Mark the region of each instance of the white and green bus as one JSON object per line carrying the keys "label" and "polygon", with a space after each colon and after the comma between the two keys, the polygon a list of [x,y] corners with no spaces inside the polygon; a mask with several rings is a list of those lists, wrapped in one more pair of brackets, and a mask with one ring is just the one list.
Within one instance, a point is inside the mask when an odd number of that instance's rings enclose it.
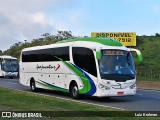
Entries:
{"label": "white and green bus", "polygon": [[132,58],[131,51],[137,52],[137,55],[140,62],[142,60],[142,56],[140,51],[136,49],[127,48],[118,41],[114,39],[110,38],[94,38],[86,37],[84,38],[78,38],[67,40],[60,41],[55,44],[26,48],[22,50],[20,58],[20,83],[27,86],[30,86],[32,91],[36,91],[38,87],[39,88],[49,89],[58,91],[69,92],[73,98],[78,98],[82,94],[93,96],[101,97],[120,96],[135,95],[136,91],[136,79],[135,66]]}
{"label": "white and green bus", "polygon": [[19,65],[17,58],[16,58],[9,56],[3,55],[5,56],[0,56],[0,77],[10,77],[8,78],[18,77]]}

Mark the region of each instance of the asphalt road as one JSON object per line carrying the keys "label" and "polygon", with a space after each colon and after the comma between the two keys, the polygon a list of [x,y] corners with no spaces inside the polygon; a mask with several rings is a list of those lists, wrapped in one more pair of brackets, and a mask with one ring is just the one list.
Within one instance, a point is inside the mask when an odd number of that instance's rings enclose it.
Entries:
{"label": "asphalt road", "polygon": [[[92,104],[96,104],[104,106],[108,106],[110,107],[122,109],[136,111],[160,111],[160,91],[148,90],[144,90],[138,89],[137,92],[138,93],[134,96],[116,97],[111,97],[111,99],[104,98],[90,97],[85,96],[81,99],[77,101],[90,103]],[[24,86],[19,83],[18,79],[7,79],[0,78],[0,86],[2,86],[8,88],[21,90],[31,92],[30,87],[28,87]],[[66,99],[73,100],[69,95],[61,92],[52,91],[48,90],[41,90],[37,93],[42,94],[46,94],[52,96],[58,97],[62,99]]]}

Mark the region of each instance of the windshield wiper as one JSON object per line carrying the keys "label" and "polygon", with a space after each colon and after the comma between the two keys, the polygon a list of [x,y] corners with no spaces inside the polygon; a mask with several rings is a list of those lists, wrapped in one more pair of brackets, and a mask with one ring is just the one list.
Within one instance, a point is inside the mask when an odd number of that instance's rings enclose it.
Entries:
{"label": "windshield wiper", "polygon": [[134,79],[135,77],[133,75],[125,74],[121,74],[121,75],[130,77],[130,78]]}

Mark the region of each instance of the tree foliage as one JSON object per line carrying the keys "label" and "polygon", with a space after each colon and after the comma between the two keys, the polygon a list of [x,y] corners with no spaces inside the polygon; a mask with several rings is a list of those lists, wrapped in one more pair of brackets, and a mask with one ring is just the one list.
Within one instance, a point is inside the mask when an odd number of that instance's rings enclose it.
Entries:
{"label": "tree foliage", "polygon": [[72,35],[72,32],[70,31],[60,31],[58,30],[56,35],[50,35],[49,33],[45,33],[41,35],[43,37],[35,39],[34,39],[30,42],[24,42],[26,43],[18,42],[14,43],[11,47],[2,53],[4,55],[9,55],[15,57],[19,59],[20,55],[22,49],[29,47],[44,45],[52,44],[58,41],[67,39],[76,38],[76,36]]}
{"label": "tree foliage", "polygon": [[160,37],[160,34],[159,33],[155,33],[156,38],[157,37]]}
{"label": "tree foliage", "polygon": [[[155,76],[156,79],[160,79],[160,61],[159,63],[160,59],[160,37],[158,36],[137,36],[137,44],[136,48],[140,50],[142,52],[143,60],[142,62],[139,62],[135,60],[136,64],[137,72],[138,76],[140,74],[146,77],[150,77],[151,79],[151,75]],[[134,58],[136,58],[135,56]]]}

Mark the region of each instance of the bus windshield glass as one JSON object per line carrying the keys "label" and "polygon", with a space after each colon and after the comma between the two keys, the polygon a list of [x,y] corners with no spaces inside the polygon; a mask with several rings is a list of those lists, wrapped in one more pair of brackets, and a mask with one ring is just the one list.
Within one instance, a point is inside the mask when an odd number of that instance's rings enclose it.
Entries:
{"label": "bus windshield glass", "polygon": [[99,62],[99,66],[100,74],[102,79],[112,80],[121,81],[126,80],[130,80],[135,78],[135,68],[132,57],[131,53],[127,51],[119,50],[103,50],[101,51],[102,53],[102,58]]}
{"label": "bus windshield glass", "polygon": [[19,64],[17,59],[4,59],[2,63],[2,70],[6,72],[18,72]]}

